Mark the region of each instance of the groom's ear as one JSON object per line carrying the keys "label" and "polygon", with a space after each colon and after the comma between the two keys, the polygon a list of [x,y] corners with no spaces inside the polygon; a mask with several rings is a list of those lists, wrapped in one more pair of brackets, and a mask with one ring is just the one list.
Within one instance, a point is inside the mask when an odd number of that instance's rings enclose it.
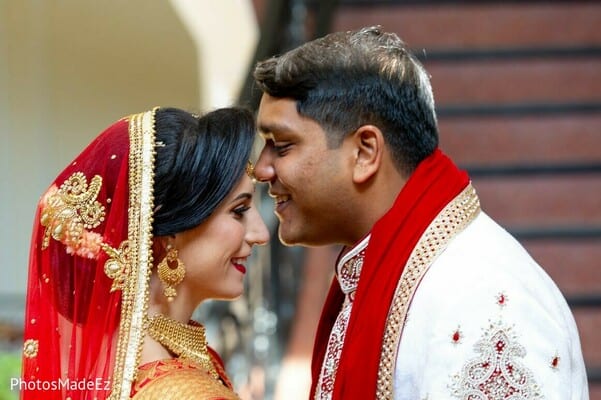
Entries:
{"label": "groom's ear", "polygon": [[362,184],[372,178],[381,166],[385,143],[382,131],[374,125],[363,125],[353,132],[349,138],[353,147],[353,182],[357,184]]}

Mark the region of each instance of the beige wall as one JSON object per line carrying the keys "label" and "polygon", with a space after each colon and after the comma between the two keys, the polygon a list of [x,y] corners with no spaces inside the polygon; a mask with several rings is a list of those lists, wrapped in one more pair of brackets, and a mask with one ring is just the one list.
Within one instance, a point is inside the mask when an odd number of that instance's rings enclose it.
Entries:
{"label": "beige wall", "polygon": [[[218,67],[220,55],[206,52],[200,58],[201,40],[191,26],[195,21],[182,22],[181,15],[187,9],[175,3],[186,3],[189,11],[191,1],[145,0],[47,0],[0,0],[0,245],[1,249],[0,276],[0,295],[24,295],[30,232],[37,199],[60,170],[101,130],[123,115],[145,110],[157,105],[170,105],[196,111],[213,106],[200,99],[211,99],[203,90],[203,57]],[[219,16],[240,14],[231,4],[247,0],[219,1],[222,6]],[[230,29],[230,35],[236,35],[236,20],[223,20],[223,29]],[[236,60],[245,74],[248,59]],[[253,39],[256,29],[241,34]],[[199,8],[207,5],[210,1],[197,1]],[[243,48],[241,52],[246,57],[253,53]],[[218,39],[205,36],[204,41]]]}

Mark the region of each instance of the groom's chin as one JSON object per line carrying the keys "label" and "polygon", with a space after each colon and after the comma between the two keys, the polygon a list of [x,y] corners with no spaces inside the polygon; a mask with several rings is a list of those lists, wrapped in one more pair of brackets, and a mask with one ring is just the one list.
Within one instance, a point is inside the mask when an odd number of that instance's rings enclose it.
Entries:
{"label": "groom's chin", "polygon": [[290,226],[289,222],[280,221],[278,229],[278,237],[281,243],[287,246],[304,245],[302,238],[302,232],[299,232]]}

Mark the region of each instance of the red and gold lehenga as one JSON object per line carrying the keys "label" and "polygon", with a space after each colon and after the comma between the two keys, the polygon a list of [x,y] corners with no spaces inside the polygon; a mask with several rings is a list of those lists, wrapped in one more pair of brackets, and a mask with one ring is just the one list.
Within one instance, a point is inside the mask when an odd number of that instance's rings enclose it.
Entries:
{"label": "red and gold lehenga", "polygon": [[152,233],[155,138],[154,117],[156,109],[120,120],[105,130],[60,174],[40,200],[35,217],[31,246],[24,335],[23,368],[20,390],[22,399],[130,399],[169,399],[237,399],[217,356],[205,346],[200,349],[211,363],[197,363],[195,358],[171,349],[175,359],[157,361],[140,366],[141,348],[152,322],[147,315],[150,276],[153,264]]}

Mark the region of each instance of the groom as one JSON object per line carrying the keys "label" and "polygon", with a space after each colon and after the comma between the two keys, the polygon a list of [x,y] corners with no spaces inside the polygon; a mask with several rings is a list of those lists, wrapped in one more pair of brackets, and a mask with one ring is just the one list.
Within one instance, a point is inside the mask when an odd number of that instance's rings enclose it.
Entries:
{"label": "groom", "polygon": [[263,94],[256,120],[265,144],[255,168],[256,178],[269,184],[279,222],[279,237],[284,244],[311,246],[338,244],[346,246],[338,258],[335,273],[316,335],[312,364],[312,394],[313,399],[383,399],[466,398],[501,399],[513,394],[519,399],[588,399],[587,382],[576,325],[567,304],[554,283],[513,237],[481,211],[478,196],[468,177],[438,147],[438,133],[433,96],[427,72],[396,35],[371,26],[357,31],[334,33],[257,64],[254,77]]}

